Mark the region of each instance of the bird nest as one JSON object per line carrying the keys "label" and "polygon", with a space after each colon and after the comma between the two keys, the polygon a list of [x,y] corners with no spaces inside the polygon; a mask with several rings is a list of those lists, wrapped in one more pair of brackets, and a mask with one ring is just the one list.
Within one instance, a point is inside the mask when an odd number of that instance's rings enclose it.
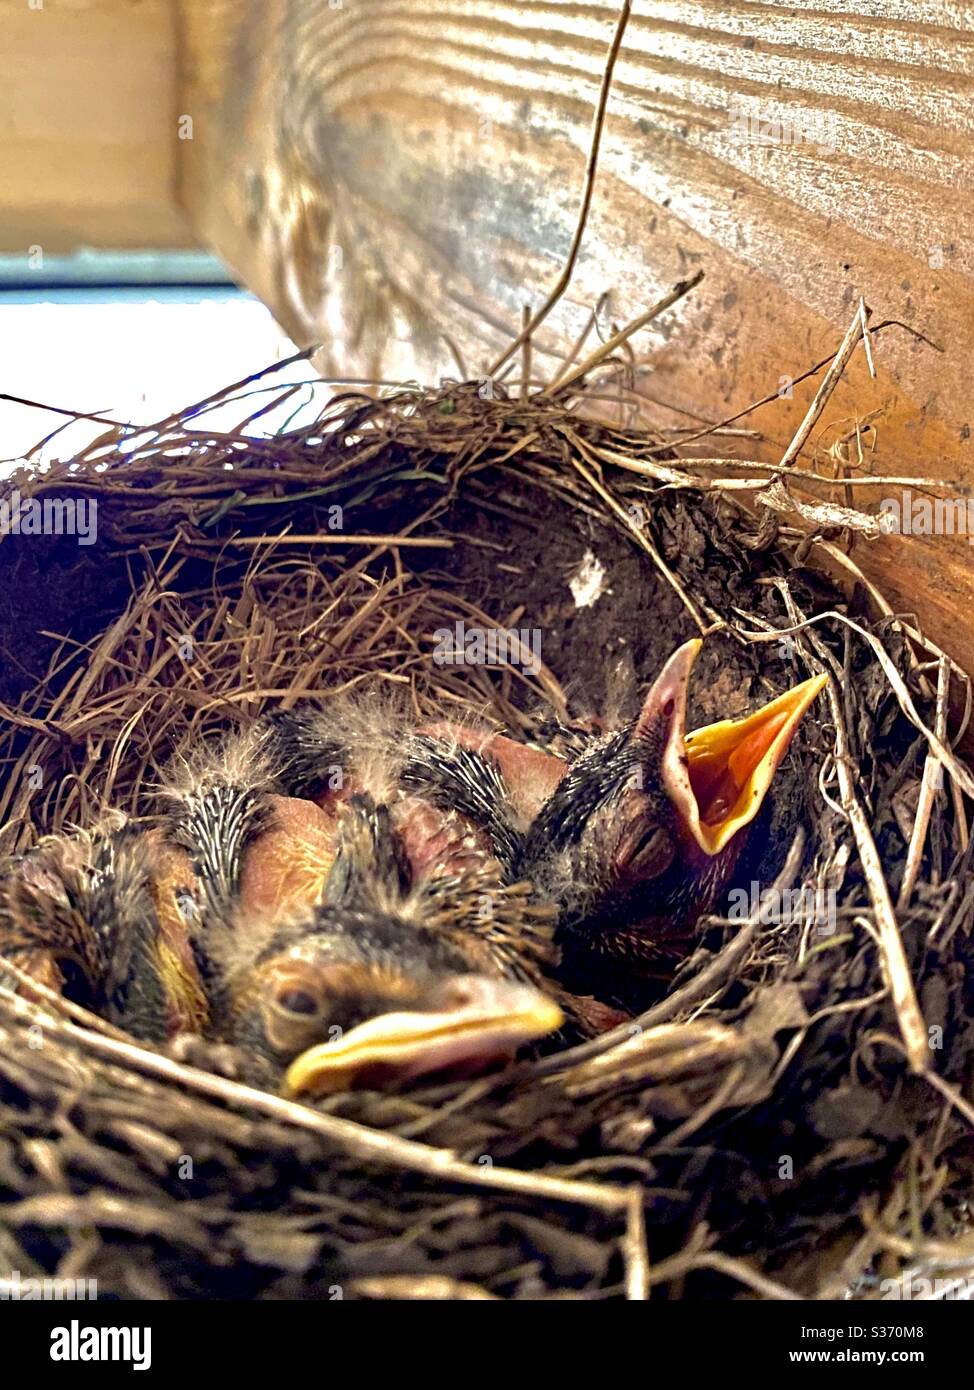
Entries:
{"label": "bird nest", "polygon": [[[145,432],[112,428],[73,460],[10,483],[25,496],[97,502],[97,542],[41,534],[0,546],[3,852],[16,855],[47,832],[93,825],[108,806],[153,823],[161,768],[187,743],[307,699],[387,683],[405,691],[416,718],[476,716],[524,742],[596,717],[614,728],[680,641],[706,635],[691,696],[691,724],[741,714],[815,671],[833,676],[777,779],[774,815],[739,875],[735,910],[703,920],[692,951],[644,1015],[566,1049],[523,1054],[512,1067],[477,1079],[342,1094],[304,1105],[174,1060],[22,975],[14,962],[0,995],[0,1267],[98,1281],[99,1291],[139,1297],[700,1297],[876,1296],[941,1263],[974,1258],[966,1205],[971,1183],[971,848],[962,796],[974,787],[956,753],[950,696],[970,701],[967,677],[859,576],[847,540],[872,518],[798,499],[815,481],[807,468],[707,470],[657,434],[585,419],[557,390],[524,400],[458,383],[334,397],[312,426],[265,437],[210,429],[201,407]],[[442,662],[437,643],[458,628],[516,634],[539,658]]]}

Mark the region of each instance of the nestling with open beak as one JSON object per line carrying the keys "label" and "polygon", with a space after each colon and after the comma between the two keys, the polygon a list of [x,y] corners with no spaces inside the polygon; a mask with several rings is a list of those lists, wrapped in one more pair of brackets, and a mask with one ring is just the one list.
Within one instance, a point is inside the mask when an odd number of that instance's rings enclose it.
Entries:
{"label": "nestling with open beak", "polygon": [[717,905],[729,886],[744,844],[802,717],[828,680],[823,674],[801,683],[752,715],[684,732],[689,679],[702,642],[693,639],[675,651],[655,680],[634,723],[591,744],[571,766],[532,824],[519,868],[544,898],[558,905],[564,977],[569,988],[595,988],[638,1010],[645,978],[672,944],[691,935],[699,918]]}

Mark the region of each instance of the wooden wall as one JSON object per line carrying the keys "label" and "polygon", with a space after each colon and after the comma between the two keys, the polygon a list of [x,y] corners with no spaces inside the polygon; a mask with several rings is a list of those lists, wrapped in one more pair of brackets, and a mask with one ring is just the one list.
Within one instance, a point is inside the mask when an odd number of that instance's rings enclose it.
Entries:
{"label": "wooden wall", "polygon": [[[623,323],[690,270],[703,267],[707,278],[695,295],[639,340],[649,398],[712,420],[744,407],[835,348],[861,293],[878,319],[902,319],[942,346],[942,353],[895,327],[876,342],[878,381],[869,381],[860,354],[812,440],[820,453],[867,411],[880,410],[872,468],[974,482],[974,397],[974,6],[947,0],[637,0],[618,65],[590,228],[572,289],[538,342],[541,371],[570,343],[599,295],[610,292],[610,318]],[[447,336],[474,373],[517,331],[523,302],[537,306],[563,262],[573,228],[596,93],[617,11],[615,0],[341,0],[182,0],[184,105],[197,113],[200,136],[185,152],[183,197],[198,230],[270,305],[297,342],[322,341],[324,366],[341,374],[431,378],[454,369]],[[905,609],[922,608],[933,631],[971,658],[971,547],[948,536],[910,547],[909,564],[897,537],[873,543],[864,561]],[[751,420],[767,437],[756,451],[779,455],[810,399],[809,386],[795,388]],[[771,122],[774,143],[759,144],[763,123]]]}
{"label": "wooden wall", "polygon": [[186,247],[195,243],[191,227],[176,200],[176,170],[179,157],[175,10],[173,0],[0,0],[0,252],[16,254],[34,246],[51,255],[89,247],[114,249]]}

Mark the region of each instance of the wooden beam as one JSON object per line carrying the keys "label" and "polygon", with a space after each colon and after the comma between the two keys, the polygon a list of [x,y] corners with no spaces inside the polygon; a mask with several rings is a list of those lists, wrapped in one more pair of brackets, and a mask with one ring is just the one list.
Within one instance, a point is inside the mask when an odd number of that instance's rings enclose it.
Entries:
{"label": "wooden beam", "polygon": [[0,183],[4,211],[0,224],[0,252],[66,253],[85,247],[114,249],[187,247],[195,243],[190,225],[176,202],[175,178],[178,136],[175,11],[171,0],[0,0],[0,43],[3,53],[3,83],[0,92]]}
{"label": "wooden beam", "polygon": [[[706,270],[702,287],[638,340],[650,400],[667,402],[669,420],[718,419],[781,387],[780,397],[747,422],[766,433],[756,451],[778,458],[809,405],[815,383],[789,388],[804,368],[835,350],[861,294],[879,319],[903,320],[943,347],[941,353],[895,326],[876,341],[877,381],[857,355],[808,446],[819,457],[866,412],[880,410],[872,469],[974,483],[974,409],[969,384],[974,342],[974,22],[968,6],[943,0],[647,0],[635,8],[617,68],[591,220],[573,286],[534,344],[535,368],[549,373],[601,295],[611,296],[606,321],[625,322],[691,270]],[[517,333],[525,301],[536,308],[557,276],[572,235],[599,79],[617,11],[615,0],[241,0],[181,0],[185,109],[194,115],[197,137],[183,147],[182,194],[196,228],[270,306],[297,343],[323,342],[322,366],[331,373],[432,378],[455,369],[451,342],[474,374]],[[971,549],[963,538],[938,537],[908,546],[892,536],[862,550],[868,570],[902,609],[921,610],[929,628],[973,667]]]}

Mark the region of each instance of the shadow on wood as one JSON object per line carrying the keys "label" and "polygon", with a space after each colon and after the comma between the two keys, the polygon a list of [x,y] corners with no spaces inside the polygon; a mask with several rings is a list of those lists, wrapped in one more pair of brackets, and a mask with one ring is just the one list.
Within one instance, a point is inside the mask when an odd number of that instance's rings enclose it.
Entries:
{"label": "shadow on wood", "polygon": [[[636,340],[648,414],[667,423],[720,419],[781,388],[773,403],[745,420],[765,436],[744,446],[754,457],[779,457],[812,397],[814,381],[791,389],[790,380],[836,348],[860,294],[880,319],[902,320],[942,347],[942,352],[895,326],[876,339],[877,381],[857,354],[805,453],[821,456],[865,414],[879,411],[869,472],[916,473],[968,487],[974,479],[969,375],[974,346],[974,20],[950,0],[792,0],[788,5],[727,0],[647,0],[630,21],[616,73],[592,215],[574,282],[533,346],[536,372],[547,378],[601,296],[609,294],[604,322],[623,323],[691,270],[706,270],[701,289]],[[593,107],[617,10],[613,0],[549,3],[281,0],[182,0],[183,109],[194,116],[195,139],[183,147],[182,196],[198,231],[266,302],[298,343],[322,342],[321,368],[336,375],[432,378],[457,371],[457,354],[473,376],[518,332],[524,301],[537,308],[564,261],[574,228]],[[922,611],[928,632],[972,666],[970,551],[956,534],[909,545],[892,536],[856,550],[859,561],[900,609]]]}

